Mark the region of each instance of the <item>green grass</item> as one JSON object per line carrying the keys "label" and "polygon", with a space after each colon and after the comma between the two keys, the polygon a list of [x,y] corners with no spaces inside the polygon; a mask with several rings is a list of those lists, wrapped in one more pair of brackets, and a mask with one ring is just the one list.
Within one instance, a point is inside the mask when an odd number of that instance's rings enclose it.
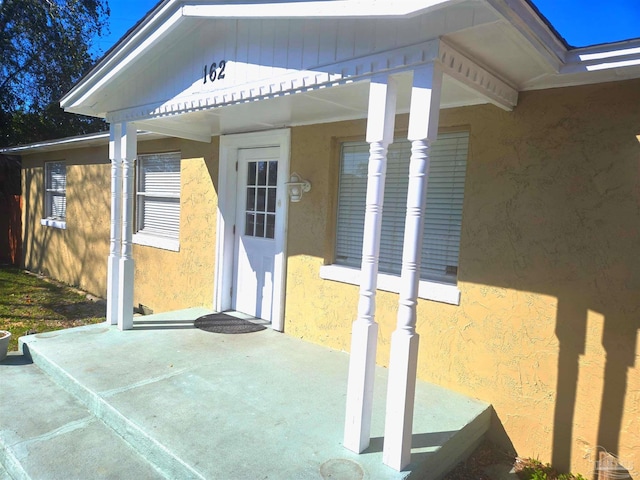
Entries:
{"label": "green grass", "polygon": [[39,333],[105,321],[106,309],[104,301],[92,301],[76,290],[15,268],[1,267],[0,272],[0,330],[9,330],[12,334],[9,350],[17,350],[19,337],[31,332]]}

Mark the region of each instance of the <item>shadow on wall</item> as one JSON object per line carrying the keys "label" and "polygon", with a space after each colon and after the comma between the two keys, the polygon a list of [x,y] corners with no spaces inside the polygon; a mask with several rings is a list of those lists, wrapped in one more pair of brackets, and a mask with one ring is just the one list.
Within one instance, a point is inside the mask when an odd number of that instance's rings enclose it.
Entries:
{"label": "shadow on wall", "polygon": [[[40,225],[40,221],[44,216],[44,162],[35,163],[23,160],[24,201],[23,206],[24,229],[22,242],[24,255],[24,267],[33,272],[46,274],[69,284],[78,286],[100,296],[106,295],[106,263],[109,245],[110,211],[110,185],[109,166],[105,160],[101,163],[86,163],[82,160],[67,160],[67,190],[66,229],[62,229]],[[106,152],[89,151],[85,157],[92,159],[99,158],[106,158]]]}
{"label": "shadow on wall", "polygon": [[[471,283],[556,297],[555,333],[559,347],[557,354],[557,377],[553,422],[551,463],[566,472],[579,454],[590,460],[596,473],[599,467],[598,449],[617,455],[639,445],[620,445],[621,432],[628,432],[630,438],[639,438],[632,431],[638,410],[638,379],[628,375],[638,360],[637,344],[640,325],[640,162],[639,124],[631,125],[623,119],[636,118],[627,105],[635,103],[622,93],[616,97],[595,89],[582,99],[584,106],[574,110],[561,98],[564,92],[545,92],[550,97],[540,103],[537,93],[523,94],[513,122],[502,132],[480,127],[471,141],[473,148],[495,142],[499,153],[491,164],[484,163],[485,158],[477,158],[470,163],[467,179],[462,243],[460,258],[460,279]],[[586,425],[597,425],[597,438],[584,438],[592,451],[575,452]],[[530,318],[521,318],[524,327],[533,332],[543,320],[539,313],[530,308]],[[550,345],[533,338],[531,355],[543,356]],[[545,103],[553,103],[555,95],[561,115],[551,115]],[[591,393],[586,400],[585,388]]]}

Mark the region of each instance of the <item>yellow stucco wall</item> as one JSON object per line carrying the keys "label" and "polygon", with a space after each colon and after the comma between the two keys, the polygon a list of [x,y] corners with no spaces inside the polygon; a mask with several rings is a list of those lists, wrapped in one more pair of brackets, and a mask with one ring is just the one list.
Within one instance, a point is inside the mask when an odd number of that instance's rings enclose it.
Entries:
{"label": "yellow stucco wall", "polygon": [[[466,182],[459,272],[460,306],[453,306],[431,301],[419,301],[417,331],[421,335],[418,377],[493,403],[497,414],[493,436],[499,439],[503,427],[519,453],[552,462],[559,467],[591,474],[598,444],[618,454],[640,472],[640,372],[638,331],[640,327],[640,147],[636,137],[640,132],[640,81],[521,93],[518,107],[510,113],[488,105],[441,111],[440,127],[466,126],[470,132],[470,151]],[[291,168],[311,180],[314,189],[301,202],[290,206],[289,248],[285,328],[288,334],[348,351],[351,325],[357,313],[358,287],[320,279],[319,268],[331,260],[339,138],[365,135],[364,121],[295,128],[292,132]],[[377,320],[380,324],[377,361],[384,366],[388,363],[391,334],[395,326],[398,294],[377,292]],[[397,117],[397,130],[406,129],[407,116]]]}
{"label": "yellow stucco wall", "polygon": [[[107,259],[109,252],[110,210],[110,165],[107,146],[99,148],[85,148],[23,156],[23,190],[24,194],[23,227],[24,267],[32,271],[45,274],[103,297],[106,295]],[[172,139],[139,142],[139,154],[181,151],[181,202],[180,251],[176,252],[134,244],[133,252],[135,267],[134,305],[142,304],[157,312],[193,306],[212,307],[215,246],[215,230],[217,199],[214,183],[217,179],[218,144],[216,140],[209,144]],[[66,230],[39,225],[44,213],[44,165],[45,161],[63,161],[67,166],[67,209]]]}
{"label": "yellow stucco wall", "polygon": [[[107,163],[108,151],[105,147],[72,150],[24,156],[22,160],[23,204],[23,255],[25,268],[37,273],[42,273],[72,285],[78,286],[92,293],[104,296],[106,292],[106,260],[109,250],[110,206],[110,168]],[[44,215],[44,162],[59,161],[66,163],[67,173],[67,226],[66,230],[39,225]]]}
{"label": "yellow stucco wall", "polygon": [[160,312],[196,306],[212,307],[213,299],[216,233],[217,194],[218,160],[218,139],[209,144],[205,144],[174,139],[154,142],[146,142],[139,149],[139,153],[156,153],[180,150],[182,154],[181,173],[180,252],[176,252],[140,245],[134,245],[133,254],[136,267],[135,272],[134,305],[142,304],[149,307],[155,312]]}

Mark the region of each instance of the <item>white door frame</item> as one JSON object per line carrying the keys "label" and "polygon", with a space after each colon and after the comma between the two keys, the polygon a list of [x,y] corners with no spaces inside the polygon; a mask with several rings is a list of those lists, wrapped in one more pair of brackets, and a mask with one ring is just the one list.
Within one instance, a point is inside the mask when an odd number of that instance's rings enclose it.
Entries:
{"label": "white door frame", "polygon": [[272,319],[272,328],[279,331],[284,331],[284,309],[286,270],[286,247],[289,203],[286,186],[289,176],[290,154],[290,129],[280,129],[261,132],[224,135],[220,137],[218,189],[217,228],[214,295],[213,309],[220,312],[230,309],[232,304],[232,297],[234,258],[234,230],[236,215],[236,194],[237,176],[236,165],[239,150],[244,148],[275,147],[280,148],[278,171],[276,204],[278,213],[275,228],[276,252],[274,262],[274,273]]}

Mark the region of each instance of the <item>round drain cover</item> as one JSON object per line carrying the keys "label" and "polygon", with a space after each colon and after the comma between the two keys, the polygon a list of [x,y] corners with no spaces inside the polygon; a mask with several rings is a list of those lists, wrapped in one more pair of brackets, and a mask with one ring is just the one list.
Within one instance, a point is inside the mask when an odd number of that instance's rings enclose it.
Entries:
{"label": "round drain cover", "polygon": [[357,462],[346,459],[333,459],[327,461],[321,465],[320,472],[323,479],[328,480],[328,479],[335,480],[362,480],[364,477],[364,472],[361,466]]}
{"label": "round drain cover", "polygon": [[55,337],[60,335],[59,333],[53,332],[43,332],[45,333],[40,333],[35,335],[36,338],[50,338]]}

